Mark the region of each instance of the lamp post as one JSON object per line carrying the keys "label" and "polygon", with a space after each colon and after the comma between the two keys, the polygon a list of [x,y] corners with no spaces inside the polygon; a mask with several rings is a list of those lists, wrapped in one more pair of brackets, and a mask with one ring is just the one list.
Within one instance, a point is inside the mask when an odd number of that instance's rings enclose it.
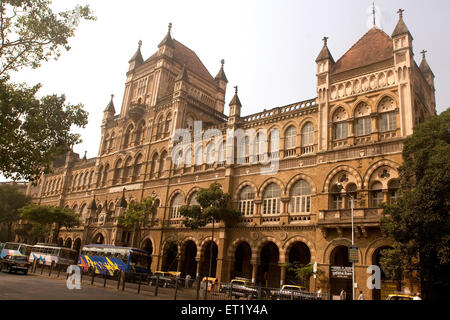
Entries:
{"label": "lamp post", "polygon": [[214,220],[215,220],[213,216],[211,216],[212,222],[212,238],[210,248],[210,258],[209,271],[206,283],[205,294],[205,301],[207,298],[207,294],[209,283],[210,277],[211,279],[212,265],[213,248],[214,238]]}

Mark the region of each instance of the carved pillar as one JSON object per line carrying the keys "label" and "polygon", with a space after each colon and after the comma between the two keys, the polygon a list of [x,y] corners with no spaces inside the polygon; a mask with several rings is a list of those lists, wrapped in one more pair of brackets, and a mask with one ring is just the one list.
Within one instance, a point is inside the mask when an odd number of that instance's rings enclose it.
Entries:
{"label": "carved pillar", "polygon": [[280,287],[284,284],[286,276],[286,269],[287,269],[285,265],[281,265],[280,267],[281,271],[280,278]]}

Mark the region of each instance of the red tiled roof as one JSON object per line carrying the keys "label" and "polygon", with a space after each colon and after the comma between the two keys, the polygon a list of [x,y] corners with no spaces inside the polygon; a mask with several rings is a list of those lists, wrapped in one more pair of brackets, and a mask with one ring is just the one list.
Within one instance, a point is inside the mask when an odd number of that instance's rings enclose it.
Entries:
{"label": "red tiled roof", "polygon": [[[179,42],[177,40],[173,39],[174,48],[174,52],[173,56],[174,60],[178,62],[182,65],[186,65],[186,68],[200,76],[206,80],[210,82],[215,84],[214,78],[212,76],[203,64],[196,54],[196,53]],[[154,53],[146,62],[156,59],[158,56],[158,52]]]}
{"label": "red tiled roof", "polygon": [[379,29],[373,27],[340,58],[333,67],[332,75],[361,67],[384,61],[393,57],[393,47],[392,40],[386,33]]}

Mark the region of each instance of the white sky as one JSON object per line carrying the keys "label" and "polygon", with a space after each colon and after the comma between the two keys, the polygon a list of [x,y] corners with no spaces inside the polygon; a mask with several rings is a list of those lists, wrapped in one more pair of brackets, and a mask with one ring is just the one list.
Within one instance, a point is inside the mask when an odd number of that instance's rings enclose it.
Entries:
{"label": "white sky", "polygon": [[[138,40],[143,40],[142,52],[145,60],[155,52],[159,43],[166,34],[168,22],[173,22],[172,36],[195,52],[214,78],[220,67],[220,59],[225,58],[225,72],[229,81],[226,99],[225,114],[234,91],[233,86],[238,85],[243,115],[316,97],[315,59],[323,46],[322,37],[329,36],[328,46],[336,62],[371,26],[371,0],[324,0],[318,1],[296,0],[269,1],[257,0],[229,0],[225,1],[209,0],[171,0],[159,1],[137,0],[120,1],[114,0],[53,0],[53,7],[58,11],[71,8],[77,4],[89,4],[99,20],[92,22],[82,22],[70,44],[73,48],[68,52],[64,52],[59,60],[48,62],[36,70],[22,70],[13,76],[14,81],[31,84],[42,83],[41,94],[66,94],[67,100],[75,104],[81,102],[89,113],[89,123],[85,129],[75,131],[82,133],[83,142],[73,148],[82,157],[86,149],[88,158],[95,157],[98,153],[102,112],[113,93],[117,113],[120,110],[129,58],[136,52]],[[404,8],[404,20],[414,38],[413,42],[416,62],[420,63],[422,49],[428,50],[427,60],[435,75],[436,97],[438,114],[450,106],[450,91],[446,89],[450,83],[449,63],[450,45],[447,34],[450,29],[449,11],[450,1],[439,0],[376,0],[377,24],[390,36],[398,20],[397,9]]]}

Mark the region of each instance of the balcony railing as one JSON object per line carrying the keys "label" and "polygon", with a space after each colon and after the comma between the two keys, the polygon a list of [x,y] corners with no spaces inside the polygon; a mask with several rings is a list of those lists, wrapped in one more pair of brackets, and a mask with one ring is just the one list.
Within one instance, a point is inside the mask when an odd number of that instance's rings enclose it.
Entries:
{"label": "balcony railing", "polygon": [[[332,224],[347,224],[351,223],[351,209],[342,209],[340,210],[325,210],[319,211],[318,223],[319,225]],[[354,208],[354,223],[362,223],[360,222],[369,223],[379,223],[382,216],[383,209],[379,208]]]}

